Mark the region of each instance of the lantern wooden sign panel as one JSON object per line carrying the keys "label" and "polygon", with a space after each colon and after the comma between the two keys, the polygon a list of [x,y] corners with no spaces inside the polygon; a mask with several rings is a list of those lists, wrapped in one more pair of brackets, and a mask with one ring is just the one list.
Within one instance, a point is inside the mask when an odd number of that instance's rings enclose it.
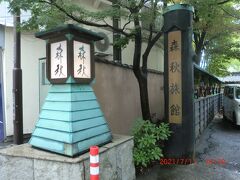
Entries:
{"label": "lantern wooden sign panel", "polygon": [[51,52],[50,61],[51,66],[50,73],[50,78],[53,79],[63,79],[67,78],[68,74],[67,56],[67,42],[66,40],[58,42],[52,43],[51,42],[51,46],[50,50]]}
{"label": "lantern wooden sign panel", "polygon": [[73,63],[74,68],[74,72],[73,74],[74,78],[89,79],[93,78],[91,76],[91,48],[90,44],[77,41],[73,41],[74,63]]}

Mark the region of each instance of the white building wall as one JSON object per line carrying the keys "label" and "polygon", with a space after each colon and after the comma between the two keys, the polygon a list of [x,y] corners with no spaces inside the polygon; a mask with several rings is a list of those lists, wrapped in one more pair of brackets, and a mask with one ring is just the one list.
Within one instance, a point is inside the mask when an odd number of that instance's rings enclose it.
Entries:
{"label": "white building wall", "polygon": [[[148,58],[148,68],[151,69],[157,70],[163,72],[164,70],[164,58],[163,54],[164,52],[163,48],[156,46],[154,46],[151,51]],[[122,63],[125,64],[133,65],[134,46],[134,42],[132,40],[127,46],[127,47],[122,50]],[[144,42],[143,41],[142,48],[142,54],[143,54],[146,48],[147,44]]]}
{"label": "white building wall", "polygon": [[[21,50],[22,75],[23,83],[23,121],[24,133],[31,133],[38,116],[39,112],[39,89],[38,62],[39,57],[45,56],[45,42],[41,40],[35,38],[33,34],[29,33],[22,33],[21,42],[22,49]],[[4,74],[5,90],[4,88],[5,96],[4,94],[5,102],[5,112],[6,132],[6,136],[13,135],[13,107],[12,88],[13,78],[12,74],[13,64],[13,27],[6,27],[5,32],[5,46],[3,56],[4,60]]]}

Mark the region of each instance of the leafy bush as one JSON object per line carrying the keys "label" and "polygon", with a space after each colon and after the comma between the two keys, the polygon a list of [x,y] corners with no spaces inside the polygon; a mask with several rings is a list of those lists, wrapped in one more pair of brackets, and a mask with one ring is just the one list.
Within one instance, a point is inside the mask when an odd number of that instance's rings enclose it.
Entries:
{"label": "leafy bush", "polygon": [[162,157],[163,157],[162,148],[162,143],[165,139],[166,141],[170,135],[169,125],[165,123],[161,123],[158,125],[151,123],[149,120],[145,121],[141,119],[138,119],[135,125],[132,130],[134,138],[134,143],[133,156],[134,162],[136,167],[141,169],[146,167],[150,165],[153,161],[158,160]]}

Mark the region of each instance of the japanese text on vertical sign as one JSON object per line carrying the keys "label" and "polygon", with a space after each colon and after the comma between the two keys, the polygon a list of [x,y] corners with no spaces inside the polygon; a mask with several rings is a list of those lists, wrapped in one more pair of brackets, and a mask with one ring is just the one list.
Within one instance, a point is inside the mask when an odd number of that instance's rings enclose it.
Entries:
{"label": "japanese text on vertical sign", "polygon": [[90,46],[89,44],[76,41],[74,41],[74,77],[77,78],[91,78],[91,57]]}
{"label": "japanese text on vertical sign", "polygon": [[182,66],[181,61],[182,61],[181,56],[181,31],[173,31],[168,33],[168,71],[169,83],[168,87],[169,91],[169,122],[172,123],[181,123],[182,119],[182,87],[181,70]]}
{"label": "japanese text on vertical sign", "polygon": [[57,79],[66,78],[67,76],[67,56],[66,41],[62,41],[60,42],[52,43],[51,46],[51,78],[53,79]]}

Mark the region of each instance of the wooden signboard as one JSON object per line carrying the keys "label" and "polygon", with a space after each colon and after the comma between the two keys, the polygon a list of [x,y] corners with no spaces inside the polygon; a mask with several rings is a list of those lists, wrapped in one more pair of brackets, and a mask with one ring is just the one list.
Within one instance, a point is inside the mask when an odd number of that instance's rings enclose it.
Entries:
{"label": "wooden signboard", "polygon": [[74,46],[74,78],[91,78],[91,51],[90,44],[85,43],[77,41],[74,41],[73,48]]}
{"label": "wooden signboard", "polygon": [[181,47],[181,31],[173,31],[168,33],[168,58],[169,64],[168,62],[169,84],[169,123],[173,123],[180,124],[182,123],[182,68]]}
{"label": "wooden signboard", "polygon": [[56,42],[51,44],[51,56],[50,60],[51,68],[50,72],[51,74],[51,79],[60,79],[67,78],[68,73],[67,70],[67,42],[65,39],[64,41]]}

